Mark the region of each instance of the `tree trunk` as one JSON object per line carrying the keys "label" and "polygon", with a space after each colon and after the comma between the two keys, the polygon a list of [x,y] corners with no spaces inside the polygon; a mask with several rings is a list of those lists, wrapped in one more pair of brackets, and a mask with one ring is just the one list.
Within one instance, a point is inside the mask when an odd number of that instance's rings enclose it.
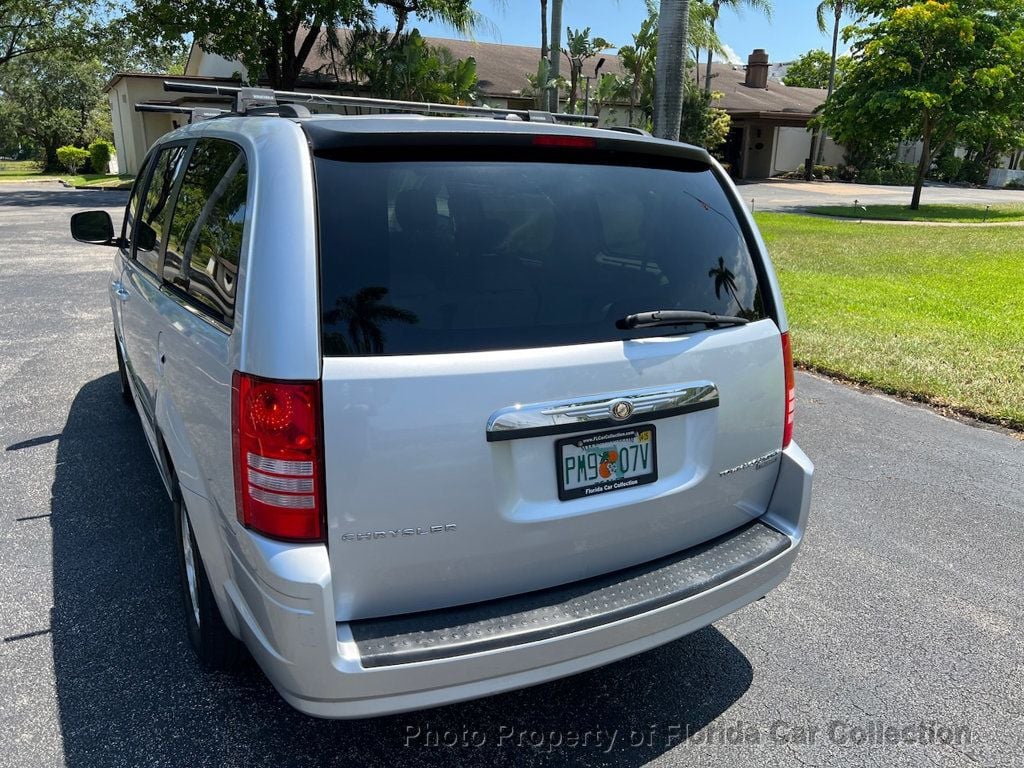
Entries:
{"label": "tree trunk", "polygon": [[704,88],[705,94],[710,95],[711,91],[712,67],[713,52],[709,47],[707,54]]}
{"label": "tree trunk", "polygon": [[[713,50],[709,47],[707,54],[707,59],[705,75],[704,89],[706,94],[710,95],[711,91],[712,68]],[[718,15],[720,8],[720,0],[715,0],[712,4],[713,12],[710,21],[710,30],[713,36]],[[699,56],[697,62],[699,63]]]}
{"label": "tree trunk", "polygon": [[[551,41],[549,55],[550,66],[548,79],[557,81],[560,75],[562,26],[562,12],[563,0],[551,0],[552,12],[550,34]],[[560,111],[559,106],[559,90],[557,84],[551,88],[549,99],[549,110],[556,113]]]}
{"label": "tree trunk", "polygon": [[805,161],[804,176],[805,181],[813,181],[813,175],[814,161],[819,140],[819,131],[815,128],[812,132],[810,150],[808,157]]}
{"label": "tree trunk", "polygon": [[570,65],[570,91],[568,99],[568,112],[575,113],[576,106],[579,96],[579,86],[580,72],[572,62]]}
{"label": "tree trunk", "polygon": [[681,126],[685,70],[685,58],[687,49],[689,0],[661,0],[660,5],[656,68],[656,80],[654,102],[654,136],[678,142]]}
{"label": "tree trunk", "polygon": [[[842,4],[837,4],[835,10],[835,18],[833,36],[829,79],[826,100],[826,105],[831,98],[834,90],[836,69],[837,65],[837,50],[841,19],[843,8]],[[818,149],[817,162],[820,165],[823,161],[826,135],[823,129]]]}
{"label": "tree trunk", "polygon": [[931,135],[932,129],[930,116],[926,113],[923,123],[921,156],[918,165],[912,199],[910,206],[910,210],[918,210],[920,206],[921,196],[924,180],[931,163]]}
{"label": "tree trunk", "polygon": [[541,16],[541,54],[543,59],[547,59],[549,55],[548,26],[547,22],[548,0],[540,0]]}

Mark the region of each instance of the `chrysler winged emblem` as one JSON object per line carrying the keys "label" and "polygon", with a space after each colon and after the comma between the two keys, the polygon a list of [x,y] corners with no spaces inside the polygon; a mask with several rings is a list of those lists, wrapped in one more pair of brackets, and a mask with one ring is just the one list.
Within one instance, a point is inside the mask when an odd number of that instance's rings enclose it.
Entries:
{"label": "chrysler winged emblem", "polygon": [[610,410],[610,414],[612,418],[618,421],[623,421],[629,418],[633,413],[634,408],[631,403],[625,400],[619,400],[612,404]]}

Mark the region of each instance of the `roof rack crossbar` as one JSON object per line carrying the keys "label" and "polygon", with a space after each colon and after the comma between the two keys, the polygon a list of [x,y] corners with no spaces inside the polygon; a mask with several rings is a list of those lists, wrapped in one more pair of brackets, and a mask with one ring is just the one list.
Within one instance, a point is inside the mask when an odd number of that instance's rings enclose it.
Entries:
{"label": "roof rack crossbar", "polygon": [[139,112],[147,112],[181,114],[189,115],[189,122],[198,122],[220,116],[227,113],[227,110],[211,107],[189,107],[171,104],[156,104],[143,102],[134,104],[134,111]]}
{"label": "roof rack crossbar", "polygon": [[[530,110],[515,110],[511,109],[442,104],[363,97],[327,95],[285,91],[272,91],[276,99],[295,103],[316,104],[425,114],[503,118],[511,116],[524,121],[551,121],[563,123],[581,123],[595,126],[599,122],[596,116],[559,113],[540,113]],[[214,95],[236,98],[242,89],[238,87],[171,81],[164,81],[164,91]]]}

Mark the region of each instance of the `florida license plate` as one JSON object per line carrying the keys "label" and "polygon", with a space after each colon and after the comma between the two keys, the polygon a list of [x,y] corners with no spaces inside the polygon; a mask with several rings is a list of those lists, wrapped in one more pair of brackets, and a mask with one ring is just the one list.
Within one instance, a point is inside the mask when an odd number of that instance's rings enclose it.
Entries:
{"label": "florida license plate", "polygon": [[555,441],[559,499],[564,501],[643,485],[657,480],[656,431],[652,424],[626,427],[603,433],[568,438]]}

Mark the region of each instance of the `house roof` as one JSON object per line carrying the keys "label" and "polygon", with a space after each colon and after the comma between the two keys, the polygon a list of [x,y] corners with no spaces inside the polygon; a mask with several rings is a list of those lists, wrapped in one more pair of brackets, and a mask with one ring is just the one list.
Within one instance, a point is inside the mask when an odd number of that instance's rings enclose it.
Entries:
{"label": "house roof", "polygon": [[796,120],[806,120],[825,100],[827,93],[826,89],[803,88],[787,86],[778,81],[769,79],[766,88],[753,88],[745,85],[746,71],[745,66],[720,63],[712,63],[712,90],[723,94],[716,105],[735,116],[774,115],[781,113]]}
{"label": "house roof", "polygon": [[[819,106],[824,103],[827,91],[823,89],[789,87],[776,80],[769,79],[765,89],[746,86],[746,66],[714,62],[712,66],[712,90],[722,94],[716,104],[735,118],[770,120],[797,125],[804,125]],[[447,48],[455,58],[474,57],[481,95],[501,98],[518,97],[528,85],[527,75],[536,73],[541,51],[536,47],[510,45],[444,38],[426,37],[428,44]],[[326,87],[333,71],[329,57],[323,54],[325,34],[321,31],[320,39],[311,52],[305,67],[305,87]],[[591,75],[600,58],[606,59],[601,74],[624,74],[625,69],[617,55],[609,53],[591,59],[585,66],[585,74]],[[568,75],[568,65],[563,56],[563,74]],[[196,42],[189,56],[190,63],[198,46]],[[121,75],[117,75],[108,85],[109,90]],[[704,64],[698,69],[703,78]],[[340,30],[343,36],[348,30]],[[219,78],[200,78],[214,80]]]}
{"label": "house roof", "polygon": [[217,84],[236,85],[241,84],[237,79],[209,76],[187,75],[175,75],[147,72],[118,72],[113,75],[103,87],[103,93],[108,92],[119,83],[122,79],[131,78],[170,80],[181,82],[193,82]]}
{"label": "house roof", "polygon": [[[712,64],[712,89],[722,94],[716,105],[733,115],[761,119],[778,119],[803,124],[824,101],[827,93],[824,89],[790,87],[771,79],[765,88],[753,88],[745,85],[746,66],[716,62]],[[455,58],[475,57],[481,94],[497,97],[517,97],[527,85],[526,75],[536,72],[541,55],[540,48],[443,38],[426,37],[428,44],[447,48]],[[601,57],[605,59],[601,74],[625,74],[625,68],[617,55],[608,52],[587,62],[584,73],[590,75]],[[306,71],[321,74],[329,70],[329,61],[320,52],[323,46],[318,43],[307,61]],[[563,74],[568,75],[568,63],[563,59]],[[704,65],[699,69],[703,76]]]}
{"label": "house roof", "polygon": [[[427,43],[434,46],[447,48],[456,59],[472,57],[476,60],[479,85],[481,94],[498,97],[517,97],[528,86],[527,75],[536,74],[541,56],[540,48],[465,40],[425,37]],[[316,76],[321,76],[331,70],[329,57],[322,55],[326,35],[322,32],[306,63],[305,71]],[[600,73],[624,74],[624,69],[618,57],[612,54],[602,54],[586,62],[584,74],[592,76],[596,66],[602,57],[606,60]],[[567,60],[563,57],[561,68],[562,75],[568,78],[569,68]],[[349,30],[339,30],[343,37]]]}

